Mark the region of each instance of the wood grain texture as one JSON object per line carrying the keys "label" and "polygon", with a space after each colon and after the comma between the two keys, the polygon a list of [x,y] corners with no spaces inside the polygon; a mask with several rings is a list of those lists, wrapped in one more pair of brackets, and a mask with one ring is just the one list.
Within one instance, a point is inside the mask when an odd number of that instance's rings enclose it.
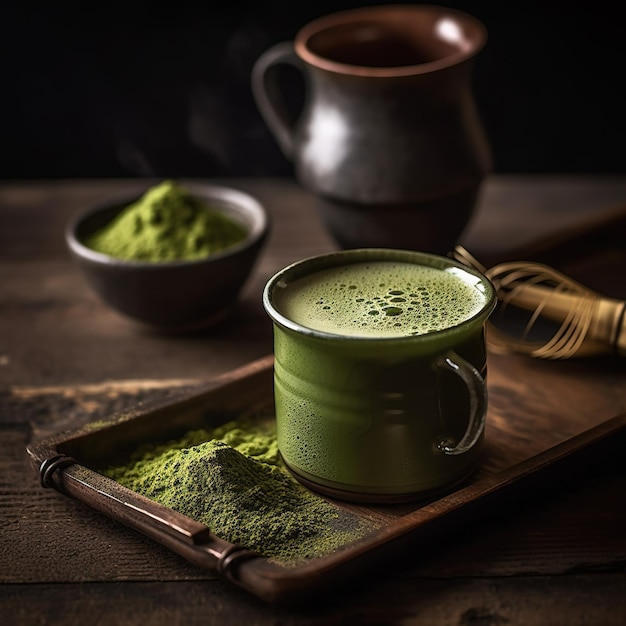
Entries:
{"label": "wood grain texture", "polygon": [[[74,623],[129,624],[193,623],[318,624],[349,623],[378,624],[625,624],[626,548],[624,544],[626,478],[623,455],[564,476],[556,488],[541,485],[521,499],[493,509],[482,521],[464,527],[427,549],[405,554],[396,566],[371,573],[361,585],[297,611],[274,608],[196,568],[160,546],[83,505],[41,487],[24,451],[30,441],[154,399],[171,399],[186,386],[181,381],[204,381],[271,352],[271,329],[258,297],[265,280],[288,262],[334,248],[312,208],[311,199],[290,180],[240,180],[235,185],[260,197],[274,218],[274,232],[234,316],[213,331],[186,337],[151,335],[104,308],[86,286],[65,251],[62,235],[66,220],[84,206],[118,191],[144,188],[150,181],[84,181],[0,183],[0,623],[17,625]],[[494,443],[502,432],[514,433],[513,439],[489,449],[491,464],[514,458],[537,442],[570,436],[625,410],[624,362],[611,358],[561,363],[489,355],[490,428]],[[462,242],[479,257],[510,260],[507,254],[581,223],[615,214],[626,197],[625,178],[505,176],[488,180],[479,209]],[[626,289],[621,273],[598,270],[624,258],[618,245],[588,259],[568,259],[566,266],[604,289]],[[529,422],[527,415],[544,415],[544,420]]]}
{"label": "wood grain texture", "polygon": [[491,626],[548,624],[586,626],[623,626],[625,614],[623,599],[626,591],[623,575],[609,573],[575,574],[561,577],[473,578],[438,579],[417,577],[409,579],[392,576],[372,587],[345,593],[343,597],[312,603],[308,607],[290,608],[267,607],[249,595],[219,581],[193,581],[162,583],[148,582],[66,585],[16,586],[0,589],[0,615],[8,616],[7,626],[44,623],[50,626],[91,623],[107,626],[123,624],[149,624],[153,626],[170,626],[174,624],[200,624],[211,626],[254,624],[258,626],[306,626],[351,624],[369,626],[388,624],[443,626]]}

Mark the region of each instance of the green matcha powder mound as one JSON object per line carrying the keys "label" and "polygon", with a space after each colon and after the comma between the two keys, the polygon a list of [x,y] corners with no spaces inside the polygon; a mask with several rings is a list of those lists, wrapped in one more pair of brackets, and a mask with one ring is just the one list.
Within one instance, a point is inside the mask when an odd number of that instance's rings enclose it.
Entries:
{"label": "green matcha powder mound", "polygon": [[189,433],[183,438],[154,448],[146,447],[139,451],[127,466],[106,469],[107,475],[136,492],[154,500],[206,525],[218,536],[233,543],[239,543],[271,559],[286,565],[329,553],[361,537],[374,528],[374,523],[342,509],[300,485],[281,464],[273,430],[231,422],[211,432],[200,430]]}
{"label": "green matcha powder mound", "polygon": [[243,240],[247,233],[245,227],[226,214],[208,205],[185,188],[171,180],[166,180],[146,192],[139,200],[123,209],[114,220],[84,240],[84,244],[96,251],[121,259],[154,262],[200,259],[226,249]]}

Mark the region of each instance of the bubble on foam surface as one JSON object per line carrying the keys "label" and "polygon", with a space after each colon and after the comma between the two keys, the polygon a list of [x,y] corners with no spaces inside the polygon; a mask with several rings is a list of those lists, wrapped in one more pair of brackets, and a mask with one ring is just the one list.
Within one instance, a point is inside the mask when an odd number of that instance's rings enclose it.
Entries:
{"label": "bubble on foam surface", "polygon": [[279,307],[288,317],[305,326],[328,332],[349,335],[396,336],[419,335],[455,326],[479,312],[485,304],[485,294],[477,288],[475,278],[468,274],[467,281],[461,273],[453,273],[434,268],[403,263],[379,262],[349,265],[322,271],[291,283]]}

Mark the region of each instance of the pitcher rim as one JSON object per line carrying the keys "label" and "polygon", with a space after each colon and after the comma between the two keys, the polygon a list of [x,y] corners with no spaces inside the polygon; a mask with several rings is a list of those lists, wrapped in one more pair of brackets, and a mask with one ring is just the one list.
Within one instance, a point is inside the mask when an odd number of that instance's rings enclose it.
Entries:
{"label": "pitcher rim", "polygon": [[[315,68],[338,74],[374,78],[394,78],[421,75],[456,66],[476,56],[485,46],[487,39],[487,28],[481,20],[461,10],[432,4],[418,4],[414,5],[394,4],[355,8],[324,15],[309,22],[298,31],[294,39],[294,49],[301,60]],[[431,61],[409,65],[380,67],[353,64],[332,60],[318,54],[310,49],[309,44],[311,37],[334,26],[340,26],[360,20],[368,20],[380,13],[391,14],[423,15],[429,13],[445,17],[456,18],[474,30],[475,40],[467,50],[461,50]]]}

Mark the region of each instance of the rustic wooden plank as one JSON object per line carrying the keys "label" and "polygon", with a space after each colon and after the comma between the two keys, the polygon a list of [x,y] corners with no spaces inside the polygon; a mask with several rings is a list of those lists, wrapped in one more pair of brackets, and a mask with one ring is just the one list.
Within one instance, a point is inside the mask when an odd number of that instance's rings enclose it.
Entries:
{"label": "rustic wooden plank", "polygon": [[[237,316],[214,332],[190,337],[166,337],[145,333],[103,308],[82,282],[65,251],[62,234],[68,216],[117,189],[143,186],[146,181],[53,181],[0,184],[0,393],[0,577],[0,621],[4,624],[59,623],[76,614],[84,622],[99,614],[101,623],[119,623],[127,618],[142,623],[199,618],[221,624],[241,615],[243,623],[347,623],[407,622],[478,624],[515,623],[624,624],[624,496],[626,489],[623,463],[601,467],[545,493],[541,491],[507,510],[493,510],[487,520],[458,531],[445,546],[438,544],[397,569],[383,571],[366,586],[324,611],[322,602],[314,615],[275,612],[155,544],[81,504],[41,488],[26,458],[25,445],[32,438],[171,392],[167,381],[204,380],[270,352],[272,332],[259,301],[259,291],[270,273],[297,258],[333,249],[307,195],[290,181],[259,180],[236,183],[265,201],[276,220],[270,246],[244,294]],[[496,255],[579,222],[581,217],[610,215],[626,197],[626,181],[621,177],[495,177],[484,191],[482,204],[463,241],[472,252]],[[490,356],[491,419],[496,432],[506,425],[507,414],[522,416],[524,410],[541,409],[546,396],[551,396],[551,413],[565,417],[557,431],[544,423],[544,434],[556,438],[601,421],[624,407],[626,360],[609,359],[564,363],[504,360]],[[607,257],[568,266],[609,286],[617,284],[611,274],[596,272],[607,264]],[[143,389],[115,388],[116,381],[149,381]],[[500,454],[517,453],[515,446],[493,452],[496,463]],[[67,384],[76,393],[68,398],[60,389]],[[532,430],[517,434],[527,445]],[[590,396],[582,380],[595,389]]]}
{"label": "rustic wooden plank", "polygon": [[7,626],[80,624],[97,622],[103,626],[131,623],[165,626],[184,623],[222,626],[226,624],[254,624],[258,626],[277,626],[351,624],[378,626],[382,624],[427,624],[431,626],[491,626],[545,624],[564,624],[580,626],[623,626],[626,619],[626,583],[622,574],[601,573],[592,575],[578,574],[548,578],[540,576],[495,579],[487,578],[442,580],[418,577],[408,580],[390,576],[383,582],[318,598],[305,605],[290,607],[269,607],[229,585],[216,581],[205,582],[179,581],[165,585],[158,582],[57,584],[0,586],[0,615]]}
{"label": "rustic wooden plank", "polygon": [[167,379],[163,380],[129,380],[119,381],[111,380],[100,383],[90,383],[83,385],[54,385],[42,387],[11,387],[7,392],[0,392],[0,423],[28,423],[32,429],[33,438],[37,439],[61,430],[77,429],[89,422],[153,403],[164,401],[172,401],[206,381],[187,379],[176,380]]}
{"label": "rustic wooden plank", "polygon": [[592,219],[597,219],[617,213],[624,205],[626,194],[626,178],[622,176],[590,175],[584,176],[552,175],[537,176],[532,175],[515,174],[492,176],[482,189],[479,203],[471,222],[463,234],[461,243],[471,250],[493,257],[499,257],[503,254],[535,243],[539,240],[559,233]]}

